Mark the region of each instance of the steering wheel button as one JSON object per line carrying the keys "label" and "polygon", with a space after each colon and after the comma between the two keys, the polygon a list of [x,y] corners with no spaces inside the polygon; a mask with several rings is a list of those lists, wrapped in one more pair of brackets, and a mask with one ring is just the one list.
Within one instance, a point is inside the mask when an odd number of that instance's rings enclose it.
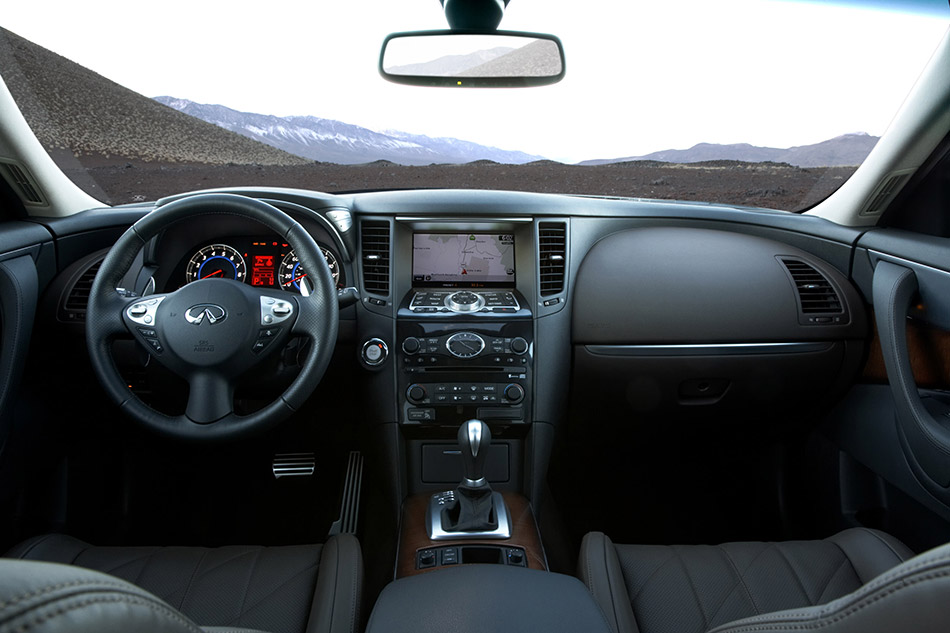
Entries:
{"label": "steering wheel button", "polygon": [[266,315],[262,318],[263,322],[268,324],[273,322],[274,318],[270,315]]}
{"label": "steering wheel button", "polygon": [[147,313],[148,309],[146,305],[142,304],[135,304],[129,308],[129,315],[135,317],[143,316]]}
{"label": "steering wheel button", "polygon": [[159,353],[163,352],[163,348],[159,340],[152,338],[146,338],[146,341],[155,352]]}

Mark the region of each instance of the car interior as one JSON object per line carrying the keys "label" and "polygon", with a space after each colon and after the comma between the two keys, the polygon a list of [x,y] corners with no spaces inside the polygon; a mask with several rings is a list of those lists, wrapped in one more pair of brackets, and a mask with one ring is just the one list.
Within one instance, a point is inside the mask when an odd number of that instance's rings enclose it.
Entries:
{"label": "car interior", "polygon": [[[416,189],[334,193],[246,184],[109,207],[83,193],[52,163],[0,81],[0,551],[0,631],[265,631],[273,633],[389,631],[594,631],[654,633],[696,631],[944,631],[950,618],[950,380],[950,37],[945,38],[872,154],[840,189],[805,213],[695,202],[464,189]],[[508,1],[456,3],[452,29],[491,31]]]}

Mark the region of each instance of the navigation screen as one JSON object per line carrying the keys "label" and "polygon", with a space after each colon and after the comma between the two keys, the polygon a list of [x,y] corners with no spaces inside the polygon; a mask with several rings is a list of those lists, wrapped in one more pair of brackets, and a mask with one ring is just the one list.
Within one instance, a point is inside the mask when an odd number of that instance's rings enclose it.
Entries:
{"label": "navigation screen", "polygon": [[462,233],[455,234],[437,233],[414,233],[413,238],[413,286],[429,285],[457,287],[482,287],[515,285],[514,234]]}

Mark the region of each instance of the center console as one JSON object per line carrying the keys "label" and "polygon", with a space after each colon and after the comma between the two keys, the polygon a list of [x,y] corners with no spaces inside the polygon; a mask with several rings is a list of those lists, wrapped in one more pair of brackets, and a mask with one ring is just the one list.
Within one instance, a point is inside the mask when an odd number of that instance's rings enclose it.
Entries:
{"label": "center console", "polygon": [[516,235],[512,232],[416,232],[412,234],[412,287],[398,308],[396,329],[397,399],[401,424],[428,424],[456,426],[471,418],[514,424],[530,424],[532,394],[533,322],[528,303],[517,288],[515,263]]}

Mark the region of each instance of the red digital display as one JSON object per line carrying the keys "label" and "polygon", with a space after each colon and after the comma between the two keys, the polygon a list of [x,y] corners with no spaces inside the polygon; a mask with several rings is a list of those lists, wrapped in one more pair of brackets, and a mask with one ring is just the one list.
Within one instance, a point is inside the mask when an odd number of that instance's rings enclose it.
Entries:
{"label": "red digital display", "polygon": [[266,286],[270,287],[274,286],[275,276],[275,270],[274,257],[271,255],[254,255],[253,259],[251,275],[251,286]]}

